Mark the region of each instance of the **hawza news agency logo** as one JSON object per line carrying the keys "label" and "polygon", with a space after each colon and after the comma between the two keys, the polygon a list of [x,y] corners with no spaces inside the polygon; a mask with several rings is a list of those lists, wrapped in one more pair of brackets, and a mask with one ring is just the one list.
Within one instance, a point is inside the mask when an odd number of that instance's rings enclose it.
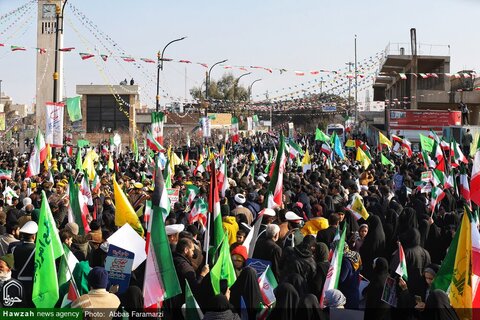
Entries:
{"label": "hawza news agency logo", "polygon": [[5,307],[10,307],[17,303],[18,303],[22,302],[23,294],[23,288],[21,283],[15,280],[12,280],[4,284],[2,291],[3,295],[2,302]]}

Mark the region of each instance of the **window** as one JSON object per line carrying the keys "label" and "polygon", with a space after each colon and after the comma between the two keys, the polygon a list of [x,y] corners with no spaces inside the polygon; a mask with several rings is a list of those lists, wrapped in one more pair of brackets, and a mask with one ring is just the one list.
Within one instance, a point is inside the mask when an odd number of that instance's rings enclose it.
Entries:
{"label": "window", "polygon": [[[120,109],[120,107],[115,99],[112,95],[87,95],[87,133],[102,132],[102,128],[111,128],[112,130],[128,131],[129,127],[129,119]],[[123,95],[119,97],[124,101],[129,101],[129,95]],[[124,105],[122,108],[128,112],[128,107]]]}

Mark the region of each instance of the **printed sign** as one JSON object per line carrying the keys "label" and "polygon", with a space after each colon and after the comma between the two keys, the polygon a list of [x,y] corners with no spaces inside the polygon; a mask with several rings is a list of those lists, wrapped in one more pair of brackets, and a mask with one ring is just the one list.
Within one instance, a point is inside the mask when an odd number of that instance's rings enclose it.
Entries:
{"label": "printed sign", "polygon": [[167,188],[167,195],[169,199],[171,204],[171,208],[173,208],[174,204],[179,201],[179,189],[177,188]]}
{"label": "printed sign", "polygon": [[271,262],[266,260],[250,258],[248,258],[246,262],[246,265],[253,268],[257,273],[257,278],[261,276],[268,266],[272,267],[271,266]]}
{"label": "printed sign", "polygon": [[64,110],[64,103],[60,103],[46,102],[46,129],[45,140],[46,144],[50,144],[51,147],[63,147],[63,132]]}
{"label": "printed sign", "polygon": [[133,264],[134,258],[134,253],[123,249],[114,245],[110,245],[105,262],[105,269],[108,273],[109,280],[111,285],[119,285],[118,293],[120,294],[125,292],[129,286]]}
{"label": "printed sign", "polygon": [[337,110],[336,106],[330,105],[332,106],[322,106],[322,111],[325,112],[336,112]]}
{"label": "printed sign", "polygon": [[432,172],[430,171],[425,171],[421,173],[421,181],[428,182],[432,180],[433,176],[432,177]]}
{"label": "printed sign", "polygon": [[396,281],[395,279],[391,277],[387,277],[385,282],[381,300],[390,305],[394,307],[396,307],[397,303],[396,294]]}

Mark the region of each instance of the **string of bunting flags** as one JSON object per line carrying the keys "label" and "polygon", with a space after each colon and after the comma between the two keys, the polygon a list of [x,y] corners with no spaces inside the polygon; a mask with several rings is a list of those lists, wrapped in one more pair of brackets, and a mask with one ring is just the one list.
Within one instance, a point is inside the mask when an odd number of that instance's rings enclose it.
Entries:
{"label": "string of bunting flags", "polygon": [[[3,37],[12,27],[17,26],[20,21],[29,13],[33,13],[34,5],[37,1],[33,0],[32,0],[14,10],[5,14],[0,17],[0,22],[1,24],[8,23],[9,19],[13,19],[13,21],[0,32],[0,37],[4,38]],[[30,16],[26,17],[27,21],[31,22]]]}

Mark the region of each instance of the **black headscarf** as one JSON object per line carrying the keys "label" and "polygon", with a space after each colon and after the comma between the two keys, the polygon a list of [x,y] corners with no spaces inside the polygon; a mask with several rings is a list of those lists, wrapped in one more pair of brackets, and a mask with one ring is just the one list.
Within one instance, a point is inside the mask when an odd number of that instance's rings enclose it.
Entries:
{"label": "black headscarf", "polygon": [[225,295],[221,294],[218,294],[209,299],[208,307],[206,308],[206,312],[220,312],[228,310],[232,307],[231,306],[228,300]]}
{"label": "black headscarf", "polygon": [[307,282],[304,277],[300,275],[297,273],[291,273],[285,278],[285,282],[292,284],[297,291],[300,297],[308,293],[308,286]]}
{"label": "black headscarf", "polygon": [[297,292],[291,284],[287,283],[281,283],[274,291],[276,299],[275,307],[274,308],[267,319],[270,320],[296,320],[296,314],[299,301],[299,297]]}
{"label": "black headscarf", "polygon": [[257,274],[255,270],[250,267],[245,267],[241,272],[239,276],[234,283],[230,289],[231,293],[230,297],[230,301],[234,307],[238,314],[240,313],[241,307],[241,298],[243,297],[246,306],[248,310],[249,318],[255,317],[256,311],[262,299],[260,290],[257,279]]}
{"label": "black headscarf", "polygon": [[126,291],[120,297],[121,302],[121,306],[123,306],[125,310],[126,311],[130,312],[134,310],[137,311],[142,310],[144,307],[144,300],[142,290],[137,286],[132,285],[128,287]]}
{"label": "black headscarf", "polygon": [[446,293],[440,290],[436,289],[431,292],[426,300],[424,312],[425,319],[434,320],[457,320],[460,319],[452,307],[451,307],[449,299]]}
{"label": "black headscarf", "polygon": [[297,319],[308,320],[322,320],[326,318],[321,309],[319,303],[318,299],[315,295],[311,294],[307,294],[301,298],[298,304],[297,312],[296,317]]}
{"label": "black headscarf", "polygon": [[316,268],[316,273],[313,279],[310,283],[310,287],[311,293],[318,296],[322,293],[323,287],[327,274],[330,264],[328,260],[329,254],[329,250],[327,245],[322,242],[318,242],[316,246],[315,256],[317,269]]}
{"label": "black headscarf", "polygon": [[385,244],[385,234],[379,217],[374,215],[370,215],[367,220],[369,227],[368,232],[360,249],[360,253],[362,261],[363,267],[363,273],[367,279],[371,278],[373,270],[373,260],[377,257],[384,256]]}

